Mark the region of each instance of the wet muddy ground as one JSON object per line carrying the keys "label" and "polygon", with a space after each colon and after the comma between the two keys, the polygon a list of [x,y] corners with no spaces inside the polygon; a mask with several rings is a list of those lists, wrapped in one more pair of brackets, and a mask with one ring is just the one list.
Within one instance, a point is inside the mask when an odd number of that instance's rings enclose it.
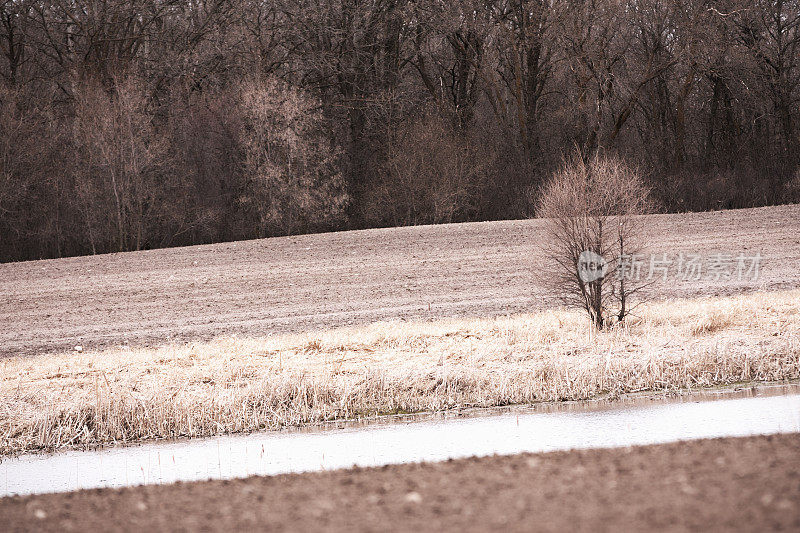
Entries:
{"label": "wet muddy ground", "polygon": [[0,529],[7,531],[76,531],[109,530],[134,531],[187,530],[246,531],[256,529],[275,531],[489,531],[712,531],[795,531],[800,529],[800,435],[783,435],[694,441],[640,447],[531,454],[326,472],[121,489],[103,489],[60,494],[0,499]]}

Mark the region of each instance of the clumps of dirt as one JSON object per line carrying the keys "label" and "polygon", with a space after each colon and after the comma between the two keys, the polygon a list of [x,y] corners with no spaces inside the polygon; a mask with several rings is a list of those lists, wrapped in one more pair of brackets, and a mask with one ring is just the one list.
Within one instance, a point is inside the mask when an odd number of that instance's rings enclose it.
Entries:
{"label": "clumps of dirt", "polygon": [[193,530],[348,531],[532,531],[800,531],[800,435],[781,435],[682,442],[642,447],[464,459],[432,464],[414,464],[237,480],[83,491],[74,493],[0,499],[0,529],[7,531],[107,531]]}

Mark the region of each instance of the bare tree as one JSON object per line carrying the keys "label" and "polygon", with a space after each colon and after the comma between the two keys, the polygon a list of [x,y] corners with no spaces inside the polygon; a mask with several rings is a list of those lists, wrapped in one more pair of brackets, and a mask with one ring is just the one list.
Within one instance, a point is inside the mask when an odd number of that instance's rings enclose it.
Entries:
{"label": "bare tree", "polygon": [[435,114],[429,114],[407,125],[400,125],[389,143],[385,161],[379,170],[379,179],[367,197],[367,202],[371,207],[366,218],[375,224],[408,225],[455,222],[469,219],[475,206],[474,202],[486,172],[491,167],[493,155],[468,138],[446,119]]}
{"label": "bare tree", "polygon": [[[536,188],[561,164],[561,154],[577,145],[588,162],[595,153],[612,153],[648,171],[648,184],[666,209],[695,210],[765,205],[794,201],[800,156],[800,0],[461,0],[375,1],[331,0],[158,0],[0,0],[0,143],[0,261],[258,237],[267,234],[427,222],[518,218],[532,209],[525,192]],[[261,85],[244,100],[242,86]],[[298,145],[287,142],[285,132],[296,132]]]}
{"label": "bare tree", "polygon": [[138,250],[150,242],[150,229],[162,214],[158,210],[168,205],[158,196],[165,190],[164,171],[167,164],[166,139],[155,129],[147,101],[135,78],[116,79],[114,92],[109,94],[101,84],[88,80],[81,82],[76,97],[75,117],[73,129],[76,149],[76,182],[88,235],[94,251],[98,251],[98,243],[117,251]]}
{"label": "bare tree", "polygon": [[624,320],[631,310],[631,298],[645,287],[636,270],[637,257],[641,252],[639,215],[650,211],[649,191],[636,172],[617,159],[596,154],[587,161],[577,154],[559,170],[543,188],[537,207],[538,216],[544,218],[547,237],[545,248],[549,264],[542,273],[555,294],[564,304],[585,310],[596,327],[603,328]]}
{"label": "bare tree", "polygon": [[461,129],[467,128],[471,123],[480,92],[484,53],[491,26],[488,22],[488,10],[482,9],[476,0],[460,0],[455,2],[445,3],[434,1],[417,2],[413,4],[408,23],[412,36],[409,40],[412,47],[409,62],[414,67],[430,97],[443,115],[452,117],[454,125]]}
{"label": "bare tree", "polygon": [[740,38],[748,54],[754,61],[757,76],[764,89],[763,93],[771,105],[765,111],[774,117],[781,149],[795,154],[800,148],[800,137],[797,133],[797,109],[800,102],[800,31],[800,3],[796,0],[761,0],[754,2],[748,2],[732,15]]}
{"label": "bare tree", "polygon": [[277,234],[289,234],[336,221],[342,217],[348,201],[341,172],[338,167],[339,153],[326,137],[323,118],[318,109],[318,102],[299,91],[288,87],[275,79],[264,81],[259,80],[246,83],[241,94],[241,105],[244,118],[242,138],[245,156],[245,168],[251,184],[243,200],[253,206],[260,218],[262,235]]}
{"label": "bare tree", "polygon": [[63,131],[62,124],[55,115],[52,95],[32,93],[17,86],[9,87],[0,83],[0,236],[0,260],[11,257],[34,258],[59,256],[72,250],[65,243],[75,238],[71,208],[69,173],[65,171],[69,142],[69,134]]}
{"label": "bare tree", "polygon": [[12,86],[18,82],[20,71],[28,60],[28,53],[26,55],[28,26],[30,19],[31,2],[26,0],[17,1],[7,0],[0,0],[0,53],[6,61],[6,69],[0,69],[0,74]]}

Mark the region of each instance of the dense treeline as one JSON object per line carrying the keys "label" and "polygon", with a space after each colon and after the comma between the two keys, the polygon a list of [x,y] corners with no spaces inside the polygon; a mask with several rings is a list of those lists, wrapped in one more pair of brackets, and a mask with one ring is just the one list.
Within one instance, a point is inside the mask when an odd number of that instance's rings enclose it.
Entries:
{"label": "dense treeline", "polygon": [[104,0],[0,1],[0,260],[12,260],[159,247],[334,229],[520,217],[530,215],[539,185],[569,153],[613,153],[639,168],[663,205],[672,210],[752,206],[800,200],[800,0],[459,0],[369,0]]}

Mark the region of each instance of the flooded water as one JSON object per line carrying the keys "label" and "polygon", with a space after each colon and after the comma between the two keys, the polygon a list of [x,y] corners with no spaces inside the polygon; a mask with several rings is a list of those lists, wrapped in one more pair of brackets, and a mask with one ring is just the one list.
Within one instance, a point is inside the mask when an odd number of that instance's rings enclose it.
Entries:
{"label": "flooded water", "polygon": [[796,384],[731,392],[714,392],[669,399],[629,399],[613,402],[578,402],[411,417],[380,422],[331,424],[304,430],[290,430],[203,439],[164,442],[94,451],[75,451],[4,459],[0,465],[0,495],[61,492],[87,488],[110,487],[251,476],[424,461],[438,461],[453,458],[584,448],[616,447],[715,437],[800,432],[800,388]]}

